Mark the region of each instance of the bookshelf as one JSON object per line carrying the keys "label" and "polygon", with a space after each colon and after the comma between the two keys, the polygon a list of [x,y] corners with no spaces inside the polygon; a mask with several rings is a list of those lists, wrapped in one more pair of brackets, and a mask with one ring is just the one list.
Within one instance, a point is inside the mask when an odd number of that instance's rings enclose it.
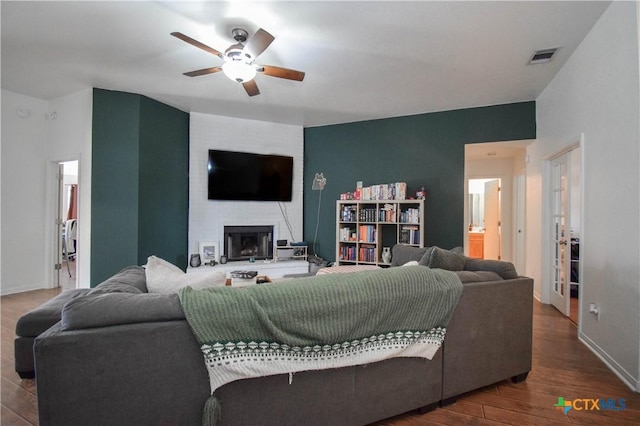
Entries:
{"label": "bookshelf", "polygon": [[424,247],[424,200],[338,200],[336,206],[336,262],[341,265],[367,264],[385,266],[381,256],[383,247],[390,247],[396,244],[405,244],[418,247]]}

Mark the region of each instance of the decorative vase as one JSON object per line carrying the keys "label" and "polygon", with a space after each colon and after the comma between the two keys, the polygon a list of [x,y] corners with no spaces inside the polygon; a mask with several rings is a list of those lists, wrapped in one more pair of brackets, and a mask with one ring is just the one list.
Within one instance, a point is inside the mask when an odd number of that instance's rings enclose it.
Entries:
{"label": "decorative vase", "polygon": [[383,262],[388,264],[391,263],[391,252],[389,247],[383,247],[382,253],[381,255]]}
{"label": "decorative vase", "polygon": [[193,267],[199,267],[201,264],[201,259],[199,254],[192,254],[190,258],[190,266]]}

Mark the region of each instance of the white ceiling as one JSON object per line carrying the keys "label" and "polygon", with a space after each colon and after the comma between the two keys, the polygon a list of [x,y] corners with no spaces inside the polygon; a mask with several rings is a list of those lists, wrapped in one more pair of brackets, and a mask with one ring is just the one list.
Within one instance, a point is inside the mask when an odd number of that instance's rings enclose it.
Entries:
{"label": "white ceiling", "polygon": [[[139,93],[181,109],[189,111],[301,125],[306,127],[522,101],[535,100],[606,9],[608,2],[554,2],[430,2],[424,1],[294,2],[92,2],[43,2],[1,1],[1,73],[3,89],[48,100],[93,87]],[[260,75],[256,79],[262,94],[248,98],[242,86],[219,74],[188,78],[181,73],[222,64],[220,59],[170,36],[173,31],[182,32],[222,52],[233,42],[230,29],[240,26],[252,33],[262,27],[277,38],[255,63],[287,67],[307,72],[303,83]],[[526,65],[535,50],[560,46],[554,60],[548,64]]]}

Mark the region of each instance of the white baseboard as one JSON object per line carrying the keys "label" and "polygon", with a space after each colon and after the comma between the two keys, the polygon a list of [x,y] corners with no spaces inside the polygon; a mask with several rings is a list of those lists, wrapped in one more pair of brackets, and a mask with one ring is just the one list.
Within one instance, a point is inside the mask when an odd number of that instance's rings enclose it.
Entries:
{"label": "white baseboard", "polygon": [[3,286],[0,290],[0,295],[2,296],[19,293],[36,290],[52,288],[47,286],[43,283],[39,283],[41,284],[36,284],[16,287],[14,286]]}
{"label": "white baseboard", "polygon": [[635,377],[627,371],[617,362],[612,358],[601,348],[585,335],[581,331],[578,335],[579,340],[588,348],[614,372],[633,392],[640,392],[640,378]]}

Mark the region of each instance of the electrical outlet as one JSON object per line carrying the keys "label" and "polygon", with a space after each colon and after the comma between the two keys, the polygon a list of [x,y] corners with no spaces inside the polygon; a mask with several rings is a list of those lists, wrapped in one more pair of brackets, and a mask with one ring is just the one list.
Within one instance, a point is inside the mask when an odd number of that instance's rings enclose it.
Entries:
{"label": "electrical outlet", "polygon": [[595,315],[596,316],[596,320],[599,321],[600,309],[598,305],[594,303],[590,303],[589,308],[589,312]]}

